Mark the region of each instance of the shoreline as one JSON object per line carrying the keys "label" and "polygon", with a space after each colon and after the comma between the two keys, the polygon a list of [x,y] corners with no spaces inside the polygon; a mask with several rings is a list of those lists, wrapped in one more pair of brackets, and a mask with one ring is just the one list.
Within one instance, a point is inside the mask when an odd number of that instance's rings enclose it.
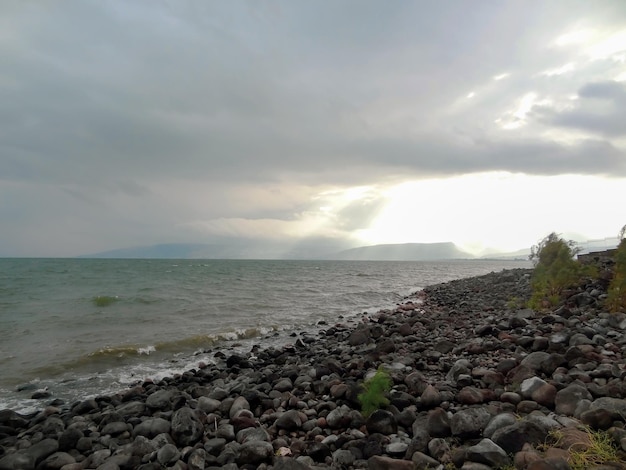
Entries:
{"label": "shoreline", "polygon": [[[547,316],[519,307],[529,295],[530,269],[519,268],[430,286],[410,296],[395,308],[354,317],[333,325],[321,323],[317,332],[301,332],[286,346],[264,348],[256,343],[247,354],[218,352],[215,364],[199,364],[196,369],[157,382],[147,381],[116,395],[92,398],[69,405],[49,406],[34,415],[24,416],[9,410],[0,410],[0,469],[31,468],[70,470],[132,468],[150,469],[257,468],[301,469],[312,468],[444,468],[500,468],[514,463],[523,469],[551,459],[565,460],[568,452],[555,445],[541,451],[554,429],[569,430],[581,423],[596,429],[610,429],[617,444],[626,450],[624,419],[626,415],[626,362],[623,355],[626,318],[596,310],[598,285],[578,294],[573,306],[562,306]],[[364,380],[382,365],[393,380],[389,405],[367,417],[363,416],[357,396]]]}

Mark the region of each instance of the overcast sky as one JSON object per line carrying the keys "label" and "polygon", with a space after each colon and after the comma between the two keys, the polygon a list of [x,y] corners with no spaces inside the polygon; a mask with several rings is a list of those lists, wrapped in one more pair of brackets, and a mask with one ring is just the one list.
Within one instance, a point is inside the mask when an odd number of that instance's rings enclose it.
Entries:
{"label": "overcast sky", "polygon": [[626,4],[623,0],[399,1],[196,1],[4,0],[0,4],[0,256],[69,256],[131,246],[182,242],[209,243],[223,239],[268,240],[289,247],[309,241],[347,246],[380,243],[453,241],[466,248],[524,249],[553,230],[582,240],[614,236],[626,222]]}

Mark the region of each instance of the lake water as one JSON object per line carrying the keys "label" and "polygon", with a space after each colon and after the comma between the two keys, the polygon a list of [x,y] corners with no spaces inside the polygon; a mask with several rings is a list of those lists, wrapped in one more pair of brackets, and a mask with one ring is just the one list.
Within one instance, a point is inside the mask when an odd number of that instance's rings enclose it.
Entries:
{"label": "lake water", "polygon": [[[211,362],[217,349],[238,348],[248,351],[252,343],[284,345],[293,342],[292,332],[313,331],[318,322],[336,323],[361,314],[391,308],[411,294],[428,285],[509,268],[530,267],[525,261],[446,261],[442,262],[201,260],[20,259],[0,259],[0,409],[9,408],[25,412],[42,407],[53,398],[60,398],[67,401],[116,392],[141,379],[157,379],[196,367],[200,361]],[[46,400],[31,400],[34,390],[47,387],[52,396]]]}

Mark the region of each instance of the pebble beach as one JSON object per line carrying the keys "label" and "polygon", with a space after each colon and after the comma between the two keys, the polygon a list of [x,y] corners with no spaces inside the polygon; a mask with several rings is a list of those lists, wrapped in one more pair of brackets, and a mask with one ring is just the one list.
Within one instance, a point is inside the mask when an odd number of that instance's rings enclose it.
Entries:
{"label": "pebble beach", "polygon": [[[0,410],[0,470],[232,469],[465,469],[576,469],[573,455],[593,446],[589,436],[598,431],[607,436],[615,453],[605,462],[589,457],[584,468],[599,470],[626,468],[626,339],[626,315],[605,313],[601,302],[607,286],[599,279],[571,293],[565,302],[549,311],[539,312],[521,307],[530,295],[531,269],[515,269],[429,286],[390,309],[332,324],[322,322],[314,333],[295,333],[283,347],[255,344],[247,354],[215,351],[215,364],[199,363],[193,370],[155,382],[147,379],[120,393],[69,403],[53,400],[36,412],[26,415],[9,410]],[[358,398],[364,382],[381,368],[391,377],[387,404],[366,417]]]}

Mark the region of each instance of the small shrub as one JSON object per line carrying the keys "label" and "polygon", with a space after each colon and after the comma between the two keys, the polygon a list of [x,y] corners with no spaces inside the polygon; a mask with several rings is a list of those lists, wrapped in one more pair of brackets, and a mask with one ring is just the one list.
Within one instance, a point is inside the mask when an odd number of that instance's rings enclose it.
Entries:
{"label": "small shrub", "polygon": [[562,292],[566,289],[577,284],[584,274],[584,269],[574,258],[579,250],[573,241],[566,241],[553,232],[540,241],[538,245],[532,247],[530,258],[534,264],[534,268],[531,283],[533,293],[529,303],[530,308],[539,309],[555,305],[560,301]]}
{"label": "small shrub", "polygon": [[92,300],[95,305],[99,307],[105,307],[110,305],[118,300],[118,298],[117,297],[107,296],[97,296],[92,299]]}
{"label": "small shrub", "polygon": [[363,386],[364,391],[358,395],[358,399],[361,404],[363,415],[367,417],[380,408],[389,404],[389,400],[384,396],[391,390],[392,382],[390,375],[380,366],[374,376],[364,382]]}
{"label": "small shrub", "polygon": [[626,311],[626,238],[624,238],[624,233],[626,230],[626,224],[620,232],[620,236],[621,240],[618,246],[615,258],[614,276],[609,285],[607,293],[608,295],[606,303],[608,309],[612,312]]}

